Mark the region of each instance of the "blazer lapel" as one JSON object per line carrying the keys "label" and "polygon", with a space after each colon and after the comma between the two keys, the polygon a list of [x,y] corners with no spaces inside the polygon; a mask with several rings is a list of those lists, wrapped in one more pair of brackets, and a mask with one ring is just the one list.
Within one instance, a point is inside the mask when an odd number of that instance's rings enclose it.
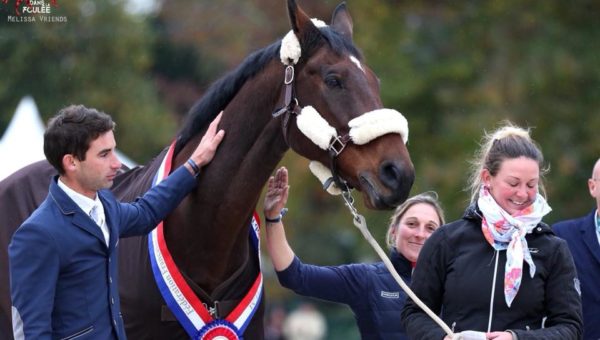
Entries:
{"label": "blazer lapel", "polygon": [[102,244],[106,246],[106,241],[102,232],[99,226],[86,214],[80,211],[74,213],[72,222],[76,226],[82,229],[96,237],[100,240]]}
{"label": "blazer lapel", "polygon": [[106,223],[109,230],[109,241],[108,250],[110,254],[115,250],[119,243],[119,239],[120,235],[118,227],[115,221],[116,220],[114,212],[115,210],[111,200],[109,203],[109,198],[106,197],[103,191],[98,191],[98,195],[104,206],[105,218]]}
{"label": "blazer lapel", "polygon": [[595,210],[586,217],[584,223],[580,227],[580,231],[581,231],[584,242],[598,263],[600,264],[600,243],[599,243],[596,231],[594,218]]}
{"label": "blazer lapel", "polygon": [[87,214],[80,209],[77,205],[56,183],[58,176],[55,176],[51,182],[49,192],[52,198],[59,208],[66,221],[70,220],[73,225],[89,233],[97,238],[106,246],[106,242],[103,234],[100,228]]}

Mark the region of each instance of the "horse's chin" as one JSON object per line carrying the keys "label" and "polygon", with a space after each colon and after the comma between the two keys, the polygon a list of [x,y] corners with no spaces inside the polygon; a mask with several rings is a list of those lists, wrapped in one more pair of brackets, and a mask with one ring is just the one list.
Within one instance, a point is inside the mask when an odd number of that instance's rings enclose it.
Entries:
{"label": "horse's chin", "polygon": [[376,194],[369,194],[363,191],[363,197],[365,206],[369,209],[376,210],[388,210],[395,209],[398,204],[393,204],[395,203],[390,204],[383,196]]}
{"label": "horse's chin", "polygon": [[379,191],[374,188],[371,184],[367,182],[367,184],[363,184],[360,189],[362,193],[365,206],[369,209],[376,210],[387,210],[394,209],[395,205],[391,204],[386,200],[384,196],[379,193]]}
{"label": "horse's chin", "polygon": [[[404,185],[400,188],[401,190],[388,194],[384,194],[379,186],[373,184],[373,182],[366,177],[360,176],[359,178],[360,186],[360,190],[362,193],[365,206],[370,209],[377,210],[389,210],[394,209],[408,198],[408,196],[412,182],[408,186]],[[407,188],[409,190],[403,190]]]}

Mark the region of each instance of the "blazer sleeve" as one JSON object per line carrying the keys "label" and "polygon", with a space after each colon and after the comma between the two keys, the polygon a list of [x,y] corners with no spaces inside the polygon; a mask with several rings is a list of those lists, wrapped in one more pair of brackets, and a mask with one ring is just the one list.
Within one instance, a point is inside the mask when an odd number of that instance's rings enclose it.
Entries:
{"label": "blazer sleeve", "polygon": [[330,301],[352,305],[360,302],[359,296],[365,296],[365,287],[368,285],[366,269],[367,264],[356,264],[337,266],[319,266],[306,264],[302,263],[298,257],[295,257],[292,263],[284,270],[277,273],[280,284],[284,287],[291,289],[298,294]]}
{"label": "blazer sleeve", "polygon": [[56,283],[59,273],[60,261],[55,241],[41,226],[25,223],[16,231],[8,248],[11,294],[13,309],[13,330],[16,339],[19,334],[23,334],[25,339],[51,339],[52,333],[52,314]]}
{"label": "blazer sleeve", "polygon": [[556,237],[552,237],[559,242],[550,263],[551,270],[546,284],[546,293],[545,297],[547,318],[545,322],[545,328],[527,331],[523,330],[514,330],[520,340],[531,339],[547,339],[551,340],[570,339],[582,339],[583,328],[581,300],[578,285],[578,281],[576,271],[572,257],[565,241]]}
{"label": "blazer sleeve", "polygon": [[[413,275],[410,288],[436,315],[440,315],[444,291],[444,284],[446,277],[446,266],[448,254],[447,244],[445,240],[444,226],[435,231],[430,237],[421,249]],[[439,340],[443,339],[446,335],[442,328],[434,321],[408,296],[401,314],[401,321],[406,331],[408,338],[418,340],[418,339]]]}
{"label": "blazer sleeve", "polygon": [[125,237],[144,234],[148,233],[153,229],[170,213],[174,210],[188,193],[196,187],[197,182],[194,176],[185,167],[181,166],[160,183],[147,191],[143,196],[138,198],[132,203],[118,203],[119,215],[119,219],[120,237]]}

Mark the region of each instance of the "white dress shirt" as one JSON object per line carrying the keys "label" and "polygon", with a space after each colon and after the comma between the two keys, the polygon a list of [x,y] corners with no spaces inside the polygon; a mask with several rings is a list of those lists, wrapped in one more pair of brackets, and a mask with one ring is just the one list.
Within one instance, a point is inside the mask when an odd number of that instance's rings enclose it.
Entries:
{"label": "white dress shirt", "polygon": [[110,236],[108,227],[106,222],[104,210],[103,206],[98,196],[93,200],[77,192],[70,188],[59,179],[57,185],[79,206],[79,207],[94,220],[94,218],[92,218],[92,209],[96,206],[96,216],[98,216],[98,220],[95,221],[101,230],[105,240],[106,245],[108,246]]}

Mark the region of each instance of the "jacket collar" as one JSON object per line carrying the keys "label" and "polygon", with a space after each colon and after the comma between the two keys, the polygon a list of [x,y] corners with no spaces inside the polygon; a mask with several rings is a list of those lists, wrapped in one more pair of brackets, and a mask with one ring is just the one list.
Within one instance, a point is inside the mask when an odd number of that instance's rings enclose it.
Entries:
{"label": "jacket collar", "polygon": [[65,219],[77,227],[82,229],[96,237],[106,246],[106,242],[101,230],[91,218],[57,185],[58,175],[52,178],[49,189],[49,195],[60,211]]}
{"label": "jacket collar", "polygon": [[583,241],[591,252],[598,262],[600,262],[600,247],[599,243],[596,229],[595,220],[596,209],[593,209],[592,212],[585,217],[583,223],[580,223],[579,227]]}
{"label": "jacket collar", "polygon": [[390,259],[394,267],[399,274],[406,277],[411,277],[412,271],[412,266],[411,262],[395,249],[391,249]]}

